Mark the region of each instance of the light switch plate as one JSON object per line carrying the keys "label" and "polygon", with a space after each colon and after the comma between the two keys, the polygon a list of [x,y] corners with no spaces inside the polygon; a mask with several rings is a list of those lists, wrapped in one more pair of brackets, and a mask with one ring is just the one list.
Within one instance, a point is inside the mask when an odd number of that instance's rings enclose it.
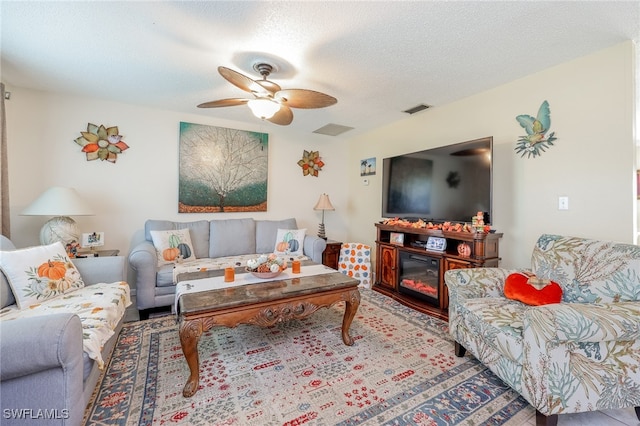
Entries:
{"label": "light switch plate", "polygon": [[558,199],[558,210],[568,210],[569,208],[569,198],[566,196],[560,196]]}

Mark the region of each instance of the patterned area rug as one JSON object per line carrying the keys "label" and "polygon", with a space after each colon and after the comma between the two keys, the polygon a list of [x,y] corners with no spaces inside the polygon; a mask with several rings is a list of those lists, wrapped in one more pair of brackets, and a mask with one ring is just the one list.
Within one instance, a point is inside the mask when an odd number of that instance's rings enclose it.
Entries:
{"label": "patterned area rug", "polygon": [[94,401],[86,414],[86,425],[140,425],[163,424],[222,425],[521,425],[535,414],[532,407],[472,357],[457,358],[447,330],[447,323],[410,309],[374,291],[363,290],[361,303],[350,330],[355,342],[350,348],[342,343],[340,332],[344,303],[320,310],[305,320],[291,321],[268,328],[242,325],[235,328],[215,327],[203,335],[199,343],[200,365],[200,389],[191,399],[183,398],[182,393],[189,371],[181,349],[175,317],[171,316],[127,324],[122,331],[110,363],[93,396]]}

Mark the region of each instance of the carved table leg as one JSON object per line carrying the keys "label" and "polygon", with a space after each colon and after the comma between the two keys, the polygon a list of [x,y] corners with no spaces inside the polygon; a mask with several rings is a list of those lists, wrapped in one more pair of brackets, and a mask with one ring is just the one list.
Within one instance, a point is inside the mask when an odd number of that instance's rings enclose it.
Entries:
{"label": "carved table leg", "polygon": [[188,321],[182,320],[180,324],[180,339],[183,353],[185,357],[190,370],[190,375],[183,389],[183,397],[191,397],[196,393],[199,383],[199,369],[198,342],[203,331],[202,321],[198,319],[199,320]]}
{"label": "carved table leg", "polygon": [[360,300],[360,294],[357,289],[349,292],[349,298],[346,300],[345,309],[342,326],[342,338],[345,345],[349,346],[353,345],[353,340],[349,334],[349,330],[350,326],[359,306]]}

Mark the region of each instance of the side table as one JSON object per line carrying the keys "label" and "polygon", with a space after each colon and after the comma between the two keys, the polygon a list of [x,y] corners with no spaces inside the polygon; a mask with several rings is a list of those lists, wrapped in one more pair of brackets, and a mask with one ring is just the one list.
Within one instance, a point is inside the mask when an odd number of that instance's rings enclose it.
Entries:
{"label": "side table", "polygon": [[98,250],[78,252],[76,255],[76,258],[99,257],[116,256],[118,256],[120,250],[116,249],[111,249],[113,250]]}
{"label": "side table", "polygon": [[340,250],[342,243],[337,241],[331,240],[326,241],[327,244],[324,252],[323,253],[322,263],[327,266],[337,270],[338,268],[338,262]]}

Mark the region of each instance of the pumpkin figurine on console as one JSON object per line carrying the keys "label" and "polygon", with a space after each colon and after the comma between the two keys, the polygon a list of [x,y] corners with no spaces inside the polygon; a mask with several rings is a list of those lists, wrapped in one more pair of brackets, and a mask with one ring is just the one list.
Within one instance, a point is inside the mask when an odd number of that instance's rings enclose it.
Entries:
{"label": "pumpkin figurine on console", "polygon": [[470,257],[471,253],[471,247],[466,243],[462,243],[458,244],[457,249],[458,254],[462,257]]}

